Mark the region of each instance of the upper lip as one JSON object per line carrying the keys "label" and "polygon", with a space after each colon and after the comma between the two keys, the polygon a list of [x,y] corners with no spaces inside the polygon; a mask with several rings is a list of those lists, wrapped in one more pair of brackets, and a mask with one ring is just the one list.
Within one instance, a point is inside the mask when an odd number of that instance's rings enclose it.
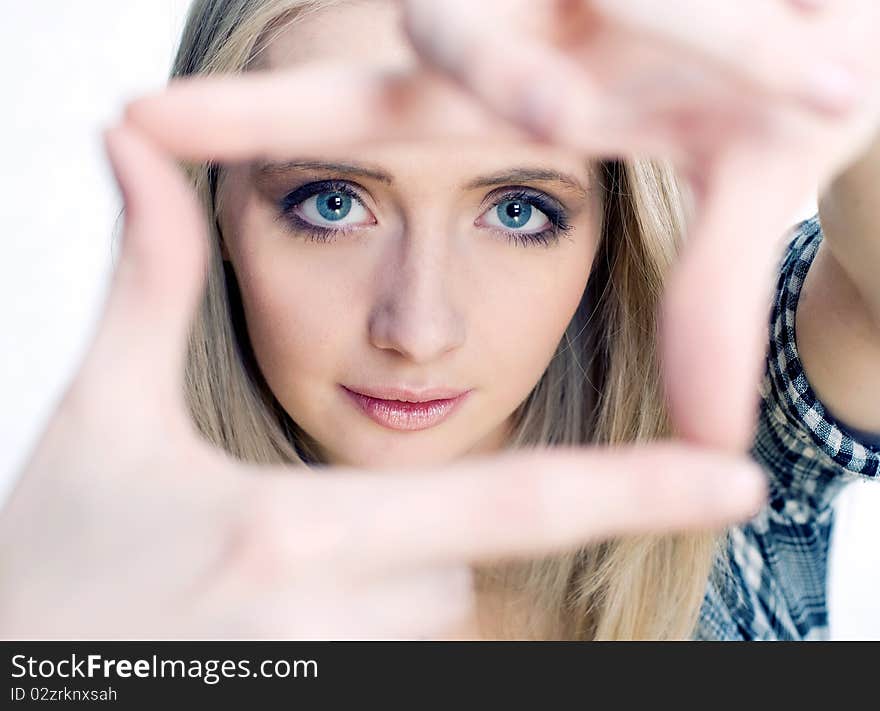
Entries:
{"label": "upper lip", "polygon": [[347,389],[356,393],[379,399],[415,402],[425,402],[435,400],[455,398],[469,391],[445,387],[436,387],[417,389],[404,387],[388,386],[351,387],[343,386]]}

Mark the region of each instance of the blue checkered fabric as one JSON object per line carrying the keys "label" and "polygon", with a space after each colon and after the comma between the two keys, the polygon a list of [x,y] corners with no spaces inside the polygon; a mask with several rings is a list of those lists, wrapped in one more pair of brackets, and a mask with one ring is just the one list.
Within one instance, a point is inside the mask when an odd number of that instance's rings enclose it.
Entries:
{"label": "blue checkered fabric", "polygon": [[708,585],[694,639],[727,640],[801,640],[828,639],[826,576],[835,495],[849,482],[880,478],[880,441],[847,429],[818,400],[803,372],[795,340],[795,315],[802,284],[823,237],[818,216],[798,224],[782,258],[770,321],[770,343],[767,368],[762,383],[762,406],[752,454],[769,476],[769,502],[753,520],[731,530]]}

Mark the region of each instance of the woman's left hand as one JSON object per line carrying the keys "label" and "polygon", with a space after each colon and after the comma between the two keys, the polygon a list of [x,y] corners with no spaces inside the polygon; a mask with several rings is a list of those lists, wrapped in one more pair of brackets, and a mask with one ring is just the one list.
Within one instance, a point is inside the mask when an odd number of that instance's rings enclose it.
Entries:
{"label": "woman's left hand", "polygon": [[568,0],[535,4],[522,0],[448,1],[405,0],[407,30],[424,61],[449,75],[497,113],[536,136],[596,155],[670,158],[695,191],[696,207],[687,247],[668,286],[662,335],[668,392],[674,420],[684,437],[709,444],[744,448],[750,441],[757,382],[766,346],[766,308],[780,237],[819,188],[863,151],[880,122],[880,53],[876,49],[876,28],[880,27],[880,4],[873,0],[751,0],[735,3],[710,3],[692,0]]}
{"label": "woman's left hand", "polygon": [[525,0],[488,0],[478,3],[461,0],[404,0],[406,29],[422,60],[452,77],[500,115],[556,142],[610,155],[665,154],[684,161],[702,152],[715,152],[722,138],[736,132],[757,131],[783,111],[820,119],[846,118],[863,100],[879,67],[872,31],[880,21],[880,7],[871,0],[806,1],[802,0],[747,0],[738,3],[710,4],[696,0],[667,0],[660,11],[653,0],[560,0],[536,4]]}

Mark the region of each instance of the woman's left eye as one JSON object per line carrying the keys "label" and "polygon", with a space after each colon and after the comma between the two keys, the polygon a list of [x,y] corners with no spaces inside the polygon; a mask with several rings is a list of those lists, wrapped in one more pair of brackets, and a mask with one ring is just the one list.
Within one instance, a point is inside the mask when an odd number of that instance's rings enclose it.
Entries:
{"label": "woman's left eye", "polygon": [[483,215],[486,225],[507,230],[531,233],[537,233],[546,230],[551,224],[550,218],[533,204],[524,199],[516,198],[514,199],[506,199],[496,204]]}
{"label": "woman's left eye", "polygon": [[562,235],[566,235],[571,229],[566,210],[560,202],[546,193],[525,187],[507,189],[488,198],[492,200],[491,206],[474,222],[477,226],[491,228],[502,232],[510,242],[522,246],[538,245],[548,247],[557,243]]}

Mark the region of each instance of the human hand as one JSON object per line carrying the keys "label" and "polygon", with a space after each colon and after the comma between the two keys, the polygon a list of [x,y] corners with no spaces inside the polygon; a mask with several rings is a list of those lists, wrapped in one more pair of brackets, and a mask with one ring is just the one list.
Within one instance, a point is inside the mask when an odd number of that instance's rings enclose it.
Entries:
{"label": "human hand", "polygon": [[[121,256],[94,344],[29,460],[0,518],[0,629],[5,638],[213,638],[222,637],[325,638],[442,637],[472,613],[470,563],[539,554],[626,533],[719,527],[750,512],[760,503],[761,477],[747,461],[676,445],[527,452],[461,462],[428,470],[388,472],[255,466],[239,462],[210,447],[194,433],[183,398],[183,364],[190,322],[200,298],[206,248],[201,210],[170,157],[137,129],[127,124],[108,133],[107,146],[126,203],[126,226]],[[215,94],[212,134],[201,122],[203,144],[186,142],[190,151],[221,153],[223,140],[233,145],[231,152],[296,149],[301,128],[323,116],[321,107],[288,113],[281,132],[266,134],[250,123],[239,123],[239,132],[220,130],[240,118],[241,105]],[[149,125],[151,108],[174,110],[148,102],[132,109],[130,120]],[[264,118],[278,114],[272,102],[252,104]],[[318,77],[312,91],[328,86]]]}
{"label": "human hand", "polygon": [[751,442],[759,376],[766,346],[766,312],[780,238],[795,215],[835,173],[865,149],[880,112],[880,58],[873,35],[880,22],[880,6],[872,0],[847,0],[833,3],[781,0],[717,3],[676,0],[661,5],[643,0],[572,0],[548,3],[405,0],[407,30],[421,56],[478,97],[485,105],[540,138],[581,150],[585,155],[669,157],[695,190],[695,210],[688,242],[666,291],[662,333],[666,387],[677,431],[691,441],[743,450]]}

